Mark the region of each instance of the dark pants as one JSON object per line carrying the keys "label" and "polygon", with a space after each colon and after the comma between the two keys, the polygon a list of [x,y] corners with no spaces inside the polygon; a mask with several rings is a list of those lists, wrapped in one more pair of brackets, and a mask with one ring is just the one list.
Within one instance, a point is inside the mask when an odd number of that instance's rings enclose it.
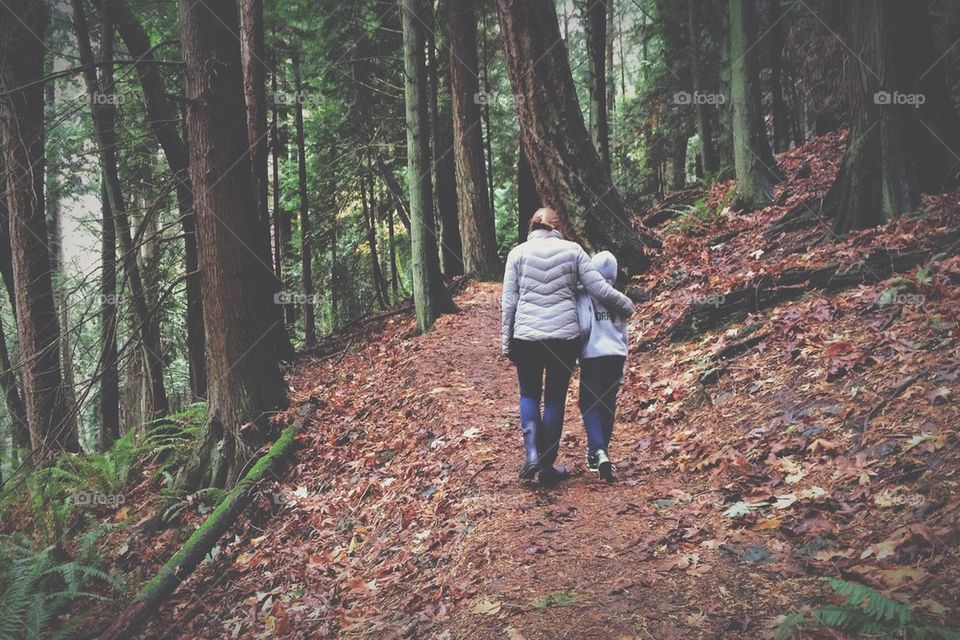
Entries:
{"label": "dark pants", "polygon": [[581,368],[580,399],[579,404],[588,440],[588,454],[593,455],[598,449],[608,450],[613,430],[616,408],[616,399],[625,361],[624,356],[604,356],[604,357],[581,359],[580,364]]}
{"label": "dark pants", "polygon": [[[520,412],[521,424],[535,421],[538,425],[537,447],[542,466],[551,466],[556,459],[563,426],[565,403],[570,377],[575,365],[580,346],[579,340],[554,340],[534,341],[512,340],[510,358],[516,365],[520,392]],[[541,416],[541,399],[543,403],[543,411]]]}

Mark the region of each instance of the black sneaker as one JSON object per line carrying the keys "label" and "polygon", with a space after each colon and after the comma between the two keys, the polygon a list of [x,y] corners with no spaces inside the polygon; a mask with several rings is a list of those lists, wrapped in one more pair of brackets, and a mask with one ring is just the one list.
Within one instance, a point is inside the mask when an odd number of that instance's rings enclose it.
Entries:
{"label": "black sneaker", "polygon": [[587,453],[585,459],[586,457],[586,464],[589,471],[593,472],[597,472],[597,458],[596,454]]}
{"label": "black sneaker", "polygon": [[597,471],[600,478],[609,483],[614,482],[613,465],[604,449],[596,451]]}

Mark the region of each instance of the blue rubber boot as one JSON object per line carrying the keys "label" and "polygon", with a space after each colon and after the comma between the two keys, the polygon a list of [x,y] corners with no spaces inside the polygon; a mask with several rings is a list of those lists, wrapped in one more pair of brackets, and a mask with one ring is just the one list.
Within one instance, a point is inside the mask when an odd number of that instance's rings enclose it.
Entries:
{"label": "blue rubber boot", "polygon": [[535,421],[530,421],[522,424],[522,430],[525,453],[523,466],[519,474],[520,479],[525,480],[533,480],[540,470],[540,457],[537,446],[537,440],[541,427],[539,423]]}

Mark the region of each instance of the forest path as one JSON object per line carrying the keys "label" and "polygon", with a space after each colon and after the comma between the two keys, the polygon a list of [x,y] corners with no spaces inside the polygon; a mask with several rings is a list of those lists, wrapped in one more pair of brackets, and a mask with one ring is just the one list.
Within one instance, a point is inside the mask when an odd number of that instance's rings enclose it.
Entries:
{"label": "forest path", "polygon": [[[499,285],[477,285],[482,293],[462,307],[465,313],[452,317],[449,324],[423,339],[433,347],[429,377],[445,375],[453,387],[458,383],[472,389],[448,417],[454,424],[478,427],[484,435],[470,453],[490,461],[474,482],[474,511],[481,513],[460,549],[460,562],[466,560],[476,582],[479,595],[456,609],[446,638],[667,638],[720,637],[735,633],[750,616],[720,616],[707,625],[707,608],[715,609],[735,594],[755,590],[730,562],[719,582],[704,577],[711,568],[699,559],[691,559],[692,571],[659,575],[665,560],[653,557],[658,541],[699,534],[696,525],[686,530],[678,514],[653,506],[657,500],[671,501],[675,491],[706,495],[720,487],[692,487],[675,475],[658,472],[646,452],[652,439],[629,420],[618,419],[610,452],[617,465],[617,481],[609,486],[587,470],[583,461],[586,439],[578,407],[579,369],[571,381],[559,462],[578,474],[556,487],[527,486],[516,479],[522,458],[515,369],[497,353],[500,326]],[[655,365],[656,357],[644,361]]]}
{"label": "forest path", "polygon": [[[168,607],[183,612],[183,625],[164,626],[167,634],[182,637],[261,637],[602,638],[725,638],[760,624],[744,606],[762,592],[771,597],[771,575],[745,572],[710,539],[690,557],[668,554],[667,546],[709,538],[710,528],[696,516],[704,508],[700,495],[722,503],[705,474],[684,478],[649,463],[650,436],[626,418],[618,421],[612,447],[618,482],[608,486],[583,468],[585,438],[577,404],[577,373],[571,381],[560,460],[579,474],[553,488],[524,486],[516,477],[522,458],[515,371],[499,353],[499,284],[471,283],[457,299],[462,313],[444,316],[428,335],[411,337],[412,320],[398,315],[354,353],[332,358],[303,358],[291,379],[295,402],[312,395],[323,402],[287,477],[244,518],[215,561],[206,563]],[[639,354],[631,365],[656,367],[656,354]]]}

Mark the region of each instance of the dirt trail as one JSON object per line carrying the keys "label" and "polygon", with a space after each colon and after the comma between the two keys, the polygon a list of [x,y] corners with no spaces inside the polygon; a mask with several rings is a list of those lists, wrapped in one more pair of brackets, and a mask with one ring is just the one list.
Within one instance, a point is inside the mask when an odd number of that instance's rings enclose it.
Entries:
{"label": "dirt trail", "polygon": [[[960,352],[958,346],[960,256],[944,260],[930,273],[784,299],[778,305],[729,318],[730,324],[677,343],[662,338],[695,300],[752,285],[762,277],[839,262],[850,265],[874,253],[925,249],[925,240],[957,228],[957,193],[928,199],[928,215],[895,221],[840,244],[821,243],[823,224],[770,240],[763,232],[788,209],[826,193],[842,155],[843,136],[831,133],[779,157],[789,178],[778,186],[777,205],[748,214],[720,215],[664,235],[664,250],[652,270],[632,282],[646,298],[632,324],[631,350],[612,449],[619,481],[608,487],[583,470],[585,439],[577,406],[577,377],[571,383],[560,462],[573,465],[581,474],[556,488],[525,488],[516,478],[521,456],[514,368],[499,355],[499,285],[470,283],[457,297],[462,313],[441,317],[431,334],[415,337],[410,313],[391,315],[348,336],[349,350],[323,358],[302,357],[290,377],[292,402],[320,401],[295,462],[279,483],[264,486],[256,503],[167,605],[148,637],[549,639],[578,638],[768,638],[786,614],[837,602],[821,578],[836,577],[877,588],[948,627],[960,627],[960,438]],[[708,209],[722,211],[733,183],[716,183],[707,196]],[[804,638],[841,638],[834,630],[807,628]],[[880,301],[900,290],[915,293],[892,305]]]}
{"label": "dirt trail", "polygon": [[606,486],[582,468],[585,438],[576,404],[576,375],[572,382],[560,459],[581,474],[556,488],[525,488],[515,477],[521,459],[514,370],[498,353],[499,286],[474,283],[458,300],[463,312],[442,318],[430,335],[407,339],[409,320],[400,318],[378,343],[343,358],[302,363],[294,377],[295,391],[304,397],[312,393],[326,401],[285,484],[265,491],[260,505],[223,544],[219,557],[203,566],[167,607],[184,622],[163,629],[169,637],[319,637],[340,635],[385,637],[520,638],[722,637],[755,627],[753,615],[742,606],[764,588],[765,578],[756,572],[745,573],[729,562],[706,575],[719,552],[709,545],[688,561],[688,570],[658,574],[660,540],[699,539],[703,529],[671,509],[651,507],[656,499],[677,502],[672,496],[712,495],[716,487],[692,485],[678,476],[654,473],[644,452],[651,438],[628,419],[619,421],[613,447],[618,483]]}

